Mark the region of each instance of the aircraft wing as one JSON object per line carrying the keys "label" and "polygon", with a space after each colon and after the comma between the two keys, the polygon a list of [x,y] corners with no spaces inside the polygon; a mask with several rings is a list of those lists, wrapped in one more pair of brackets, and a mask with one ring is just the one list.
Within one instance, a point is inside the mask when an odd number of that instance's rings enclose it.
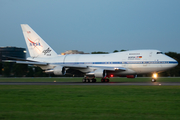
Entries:
{"label": "aircraft wing", "polygon": [[123,67],[114,67],[100,66],[91,66],[90,68],[98,69],[102,69],[110,71],[119,71],[117,70],[121,71],[125,71],[127,69]]}
{"label": "aircraft wing", "polygon": [[85,69],[90,68],[86,65],[74,65],[70,64],[61,65],[64,67],[67,68],[82,69]]}
{"label": "aircraft wing", "polygon": [[[65,67],[65,68],[80,69],[86,69],[90,68],[95,69],[103,69],[109,71],[126,71],[126,68],[122,67],[115,67],[101,66],[90,66],[79,64],[62,64],[61,66]],[[44,62],[30,61],[23,61],[9,60],[3,60],[3,62],[12,62],[20,64],[25,64],[34,65],[38,65],[45,66],[49,64],[49,63]]]}
{"label": "aircraft wing", "polygon": [[102,69],[110,71],[117,71],[117,70],[121,71],[125,71],[127,69],[123,67],[114,67],[100,66],[92,66],[82,65],[78,65],[64,64],[66,65],[62,65],[67,68],[80,69],[85,69],[89,68],[96,69]]}
{"label": "aircraft wing", "polygon": [[31,61],[23,61],[9,60],[3,60],[3,62],[12,62],[20,64],[24,64],[37,65],[41,65],[45,66],[49,64],[45,62],[37,62],[33,61],[35,62]]}

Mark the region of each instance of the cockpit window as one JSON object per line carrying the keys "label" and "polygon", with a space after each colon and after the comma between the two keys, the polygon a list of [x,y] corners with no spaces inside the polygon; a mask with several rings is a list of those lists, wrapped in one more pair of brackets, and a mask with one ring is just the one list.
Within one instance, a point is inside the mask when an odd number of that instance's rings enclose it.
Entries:
{"label": "cockpit window", "polygon": [[163,54],[163,52],[157,52],[157,54]]}

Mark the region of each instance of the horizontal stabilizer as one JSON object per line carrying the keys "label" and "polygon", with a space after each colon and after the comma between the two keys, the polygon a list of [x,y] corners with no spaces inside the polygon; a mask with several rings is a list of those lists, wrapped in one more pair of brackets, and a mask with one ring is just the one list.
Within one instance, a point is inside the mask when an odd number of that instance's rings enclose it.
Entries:
{"label": "horizontal stabilizer", "polygon": [[3,55],[1,56],[7,59],[12,60],[27,61],[33,61],[31,60],[23,59],[21,58],[8,56]]}
{"label": "horizontal stabilizer", "polygon": [[37,65],[41,65],[45,66],[49,64],[48,63],[42,62],[35,62],[27,61],[23,61],[9,60],[3,60],[3,62],[13,62],[19,64],[24,64]]}

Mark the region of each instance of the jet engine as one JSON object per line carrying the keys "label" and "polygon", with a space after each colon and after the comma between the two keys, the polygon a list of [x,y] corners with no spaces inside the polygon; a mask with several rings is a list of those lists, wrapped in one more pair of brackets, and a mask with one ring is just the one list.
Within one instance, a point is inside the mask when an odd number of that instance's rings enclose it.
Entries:
{"label": "jet engine", "polygon": [[62,66],[56,66],[55,68],[50,70],[46,70],[45,73],[50,73],[48,74],[54,73],[56,75],[65,75],[66,73],[66,69]]}
{"label": "jet engine", "polygon": [[103,69],[96,69],[95,71],[85,74],[88,76],[94,76],[99,78],[103,78],[106,77],[106,71]]}

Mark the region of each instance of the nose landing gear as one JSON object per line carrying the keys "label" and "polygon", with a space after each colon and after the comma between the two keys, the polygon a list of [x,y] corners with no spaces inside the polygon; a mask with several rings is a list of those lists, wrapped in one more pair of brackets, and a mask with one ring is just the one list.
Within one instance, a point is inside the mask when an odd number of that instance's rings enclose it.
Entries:
{"label": "nose landing gear", "polygon": [[153,73],[152,79],[151,80],[152,82],[156,82],[156,80],[158,76],[158,74],[157,73]]}
{"label": "nose landing gear", "polygon": [[152,78],[151,80],[152,82],[156,82],[156,79]]}

